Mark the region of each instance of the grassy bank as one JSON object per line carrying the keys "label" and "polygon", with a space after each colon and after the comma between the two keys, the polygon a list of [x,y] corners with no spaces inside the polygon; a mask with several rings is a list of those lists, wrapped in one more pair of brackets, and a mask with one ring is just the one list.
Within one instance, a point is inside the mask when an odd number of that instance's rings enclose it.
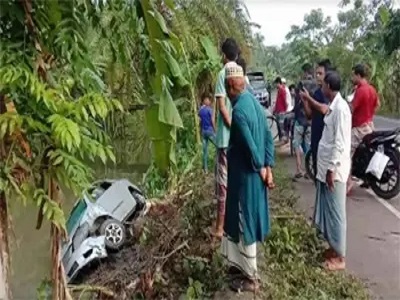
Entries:
{"label": "grassy bank", "polygon": [[[170,204],[155,206],[141,226],[135,225],[130,243],[126,248],[112,256],[84,279],[86,284],[92,287],[91,298],[95,289],[98,298],[121,299],[179,299],[211,299],[218,290],[218,299],[230,298],[221,291],[226,289],[224,264],[219,254],[219,245],[212,241],[207,232],[214,214],[213,195],[213,179],[211,175],[207,176],[197,171],[186,172],[178,193],[162,200]],[[277,187],[271,194],[272,231],[270,238],[258,249],[265,259],[259,260],[263,281],[261,299],[369,299],[366,291],[360,281],[344,273],[327,273],[319,267],[323,245],[316,233],[307,223],[303,216],[296,214],[294,207],[296,198],[291,182],[279,163],[275,171]]]}
{"label": "grassy bank", "polygon": [[315,229],[311,227],[304,216],[297,213],[295,208],[297,197],[291,180],[282,168],[275,168],[275,179],[277,183],[277,187],[271,194],[272,233],[264,245],[265,262],[263,268],[264,283],[264,299],[369,299],[368,292],[361,281],[344,272],[326,272],[320,267],[322,260],[323,242],[319,237]]}

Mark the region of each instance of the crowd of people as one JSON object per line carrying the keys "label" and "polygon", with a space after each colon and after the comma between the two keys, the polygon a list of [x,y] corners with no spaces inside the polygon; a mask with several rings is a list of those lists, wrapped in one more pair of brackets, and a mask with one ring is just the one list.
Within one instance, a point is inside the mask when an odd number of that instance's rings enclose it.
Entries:
{"label": "crowd of people", "polygon": [[[204,97],[199,113],[203,138],[203,169],[207,170],[207,150],[209,140],[217,147],[215,175],[217,208],[216,220],[210,233],[216,238],[221,239],[221,250],[229,265],[228,273],[231,279],[231,288],[236,291],[257,291],[259,287],[259,276],[257,270],[256,243],[264,241],[270,230],[270,222],[268,204],[268,191],[274,188],[273,172],[275,152],[275,145],[266,118],[264,109],[254,96],[247,78],[245,61],[240,56],[239,46],[234,39],[228,37],[222,45],[223,66],[218,75],[215,90],[215,107],[213,111],[211,97]],[[303,177],[301,152],[311,151],[314,164],[316,195],[314,217],[314,224],[324,236],[329,245],[325,255],[324,267],[330,271],[345,269],[346,243],[346,197],[352,186],[351,175],[351,157],[364,136],[373,131],[373,117],[379,103],[376,91],[367,81],[366,67],[361,64],[354,66],[351,77],[355,87],[354,97],[350,104],[341,96],[342,81],[338,72],[333,68],[329,59],[325,59],[317,64],[314,73],[314,67],[308,63],[303,66],[303,74],[299,84],[286,86],[286,80],[281,77],[276,78],[277,96],[273,111],[279,121],[279,135],[283,140],[287,134],[284,122],[289,118],[293,118],[293,145],[296,151],[297,165],[296,178]]]}

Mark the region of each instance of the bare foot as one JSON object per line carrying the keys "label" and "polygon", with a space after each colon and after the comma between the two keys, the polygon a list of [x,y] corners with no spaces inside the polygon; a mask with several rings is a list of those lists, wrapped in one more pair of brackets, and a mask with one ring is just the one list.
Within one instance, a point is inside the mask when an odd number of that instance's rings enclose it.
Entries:
{"label": "bare foot", "polygon": [[210,230],[211,237],[212,236],[215,238],[221,239],[223,236],[223,229],[216,229],[213,228],[211,229]]}
{"label": "bare foot", "polygon": [[325,250],[323,254],[323,256],[325,259],[326,260],[330,260],[332,258],[336,257],[336,255],[334,251],[330,248],[329,248]]}
{"label": "bare foot", "polygon": [[348,183],[347,181],[347,187],[346,196],[349,196],[351,194],[354,184],[354,183],[351,179]]}
{"label": "bare foot", "polygon": [[337,271],[344,270],[345,268],[345,260],[342,258],[333,258],[326,260],[324,264],[324,268],[329,271]]}

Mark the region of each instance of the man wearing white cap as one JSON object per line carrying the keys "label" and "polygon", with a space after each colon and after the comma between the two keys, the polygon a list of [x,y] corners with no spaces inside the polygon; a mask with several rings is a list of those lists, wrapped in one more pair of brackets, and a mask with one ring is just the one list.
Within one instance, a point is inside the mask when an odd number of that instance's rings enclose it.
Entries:
{"label": "man wearing white cap", "polygon": [[259,289],[259,278],[257,270],[256,254],[256,242],[263,242],[270,230],[269,221],[268,195],[267,188],[273,188],[274,184],[271,169],[274,163],[274,145],[270,130],[267,124],[263,108],[253,95],[246,90],[242,67],[230,62],[226,67],[226,90],[233,107],[229,146],[227,155],[228,161],[228,182],[225,219],[224,226],[224,235],[221,248],[222,254],[227,260],[230,267],[228,272],[232,276],[231,288],[235,291],[249,291],[254,292]]}

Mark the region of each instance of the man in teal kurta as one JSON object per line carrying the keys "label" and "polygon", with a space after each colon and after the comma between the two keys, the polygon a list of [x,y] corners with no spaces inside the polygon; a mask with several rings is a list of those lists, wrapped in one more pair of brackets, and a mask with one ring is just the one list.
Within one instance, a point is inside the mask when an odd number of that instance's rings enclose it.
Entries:
{"label": "man in teal kurta", "polygon": [[256,242],[263,242],[269,231],[269,213],[267,188],[273,188],[273,182],[271,169],[274,163],[274,151],[273,140],[267,124],[263,109],[254,96],[245,90],[245,83],[241,67],[237,65],[226,69],[226,85],[228,94],[233,106],[230,140],[228,151],[228,184],[224,230],[225,234],[222,243],[222,254],[228,259],[230,270],[238,275],[232,282],[231,287],[237,291],[254,291],[259,289],[256,259]]}

